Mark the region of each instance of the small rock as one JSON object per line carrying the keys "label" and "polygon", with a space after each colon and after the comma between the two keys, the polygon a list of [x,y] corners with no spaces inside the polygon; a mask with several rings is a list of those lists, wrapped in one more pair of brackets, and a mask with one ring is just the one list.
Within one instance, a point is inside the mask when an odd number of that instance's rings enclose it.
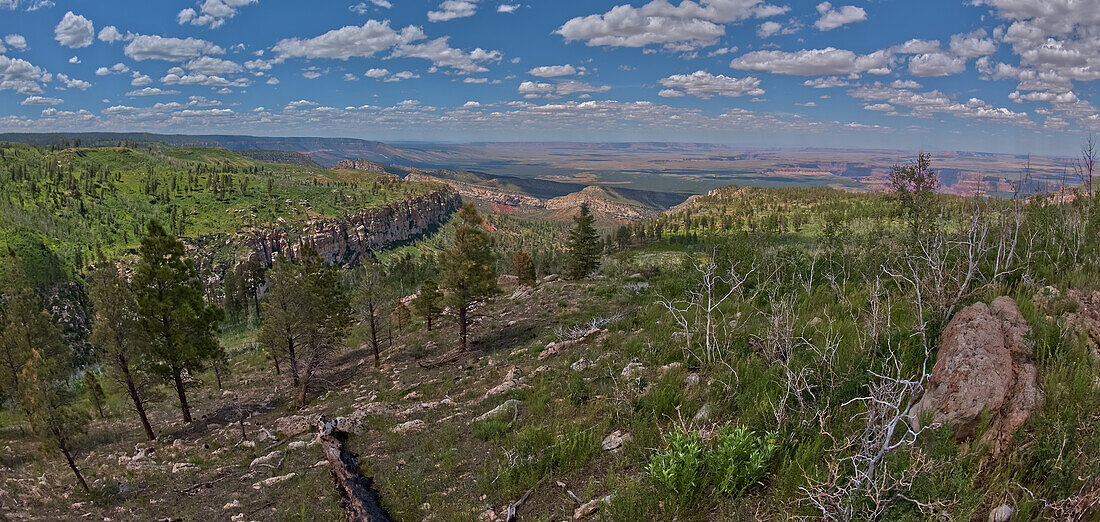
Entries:
{"label": "small rock", "polygon": [[1012,507],[1007,504],[1003,504],[995,508],[990,511],[988,519],[989,522],[1007,522],[1011,517],[1014,511]]}
{"label": "small rock", "polygon": [[543,283],[547,283],[556,281],[560,279],[560,276],[557,274],[551,274],[542,278],[541,282]]}
{"label": "small rock", "polygon": [[255,467],[259,465],[266,465],[277,466],[276,461],[282,460],[283,453],[279,450],[275,450],[264,456],[256,458],[251,462],[249,467]]}
{"label": "small rock", "polygon": [[405,395],[403,399],[406,400],[418,400],[421,396],[421,394],[417,391],[412,391]]}
{"label": "small rock", "polygon": [[288,449],[295,450],[311,446],[317,443],[315,440],[310,440],[306,441],[295,441],[288,444]]}
{"label": "small rock", "polygon": [[580,358],[570,366],[572,370],[577,371],[582,371],[589,368],[593,367],[594,363],[584,358]]}
{"label": "small rock", "polygon": [[480,422],[490,420],[507,415],[514,416],[516,410],[521,403],[522,402],[516,399],[508,399],[508,400],[489,411],[481,415],[475,419],[475,422]]}
{"label": "small rock", "polygon": [[645,367],[641,363],[635,362],[631,362],[625,366],[621,374],[622,377],[629,379],[635,376],[635,374],[639,373],[645,370]]}
{"label": "small rock", "polygon": [[621,450],[624,444],[632,440],[632,434],[623,432],[620,430],[616,430],[607,436],[602,442],[602,448],[606,451],[610,451],[617,452]]}
{"label": "small rock", "polygon": [[238,500],[233,500],[232,502],[226,503],[223,507],[224,510],[239,508],[241,507],[241,502]]}
{"label": "small rock", "polygon": [[710,419],[711,415],[711,407],[709,403],[705,403],[699,410],[693,418],[693,423],[697,424],[701,424],[706,422]]}
{"label": "small rock", "polygon": [[422,420],[418,419],[399,424],[392,429],[392,432],[402,434],[410,432],[419,431],[423,430],[426,426],[426,423]]}
{"label": "small rock", "polygon": [[295,415],[278,419],[275,423],[276,431],[286,436],[293,436],[311,431],[316,423],[316,416],[300,415]]}
{"label": "small rock", "polygon": [[699,375],[695,373],[691,373],[684,378],[684,388],[691,387],[697,385],[700,381]]}
{"label": "small rock", "polygon": [[254,441],[250,440],[246,440],[239,443],[239,446],[247,448],[254,448],[256,444]]}
{"label": "small rock", "polygon": [[272,477],[257,482],[252,485],[253,489],[260,489],[287,481],[297,476],[297,473],[292,472],[285,475]]}
{"label": "small rock", "polygon": [[172,469],[172,473],[175,474],[184,471],[197,470],[198,466],[192,463],[188,463],[177,463],[173,464]]}
{"label": "small rock", "polygon": [[601,503],[604,503],[610,501],[610,495],[600,498],[591,500],[588,502],[575,509],[573,517],[575,521],[593,514],[597,511]]}

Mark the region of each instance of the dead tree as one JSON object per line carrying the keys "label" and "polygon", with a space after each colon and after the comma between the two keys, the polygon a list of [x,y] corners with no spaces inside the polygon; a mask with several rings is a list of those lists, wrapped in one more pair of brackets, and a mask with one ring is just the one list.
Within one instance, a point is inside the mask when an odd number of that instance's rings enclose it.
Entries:
{"label": "dead tree", "polygon": [[373,478],[361,476],[358,472],[358,456],[346,450],[347,433],[338,429],[335,421],[325,421],[322,417],[318,422],[318,440],[325,456],[330,465],[333,478],[341,499],[341,504],[349,521],[354,522],[390,522],[390,516],[382,506],[378,492],[373,489]]}

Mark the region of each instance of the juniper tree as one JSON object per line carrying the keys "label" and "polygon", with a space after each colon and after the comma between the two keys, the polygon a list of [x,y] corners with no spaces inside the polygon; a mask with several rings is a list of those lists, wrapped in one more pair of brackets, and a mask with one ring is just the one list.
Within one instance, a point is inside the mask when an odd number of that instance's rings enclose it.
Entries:
{"label": "juniper tree", "polygon": [[203,298],[203,288],[193,261],[185,255],[183,244],[154,220],[149,223],[146,234],[142,239],[139,251],[141,258],[135,272],[132,283],[138,306],[140,325],[148,340],[153,362],[152,369],[173,382],[185,422],[192,422],[183,377],[184,371],[194,374],[219,355],[222,350],[215,337],[217,325],[223,313],[218,307],[207,304]]}
{"label": "juniper tree", "polygon": [[483,226],[483,221],[472,203],[467,203],[460,211],[461,222],[457,228],[452,246],[441,255],[440,263],[442,276],[441,285],[445,292],[445,301],[456,311],[459,329],[459,348],[464,352],[468,346],[467,341],[470,309],[475,301],[486,297],[497,291],[495,261],[492,249],[493,241],[489,233]]}
{"label": "juniper tree", "polygon": [[518,277],[518,281],[520,285],[532,286],[535,282],[536,273],[533,259],[527,252],[517,251],[512,255],[511,262],[511,272]]}
{"label": "juniper tree", "polygon": [[137,304],[131,289],[114,264],[104,262],[94,271],[89,279],[88,289],[94,312],[90,342],[100,353],[100,360],[107,368],[110,375],[125,387],[149,440],[154,440],[155,436],[145,412],[146,398],[143,391],[152,384],[147,379],[147,360],[149,356],[149,348],[139,323]]}
{"label": "juniper tree", "polygon": [[274,355],[287,362],[298,406],[303,407],[307,404],[308,390],[313,384],[318,371],[326,365],[334,352],[342,346],[351,321],[351,314],[348,302],[335,269],[325,264],[315,251],[307,248],[295,263],[281,257],[270,272],[271,288],[263,304],[264,319],[257,337]]}
{"label": "juniper tree", "polygon": [[590,212],[587,203],[581,205],[578,216],[573,217],[574,225],[569,234],[567,268],[568,276],[573,279],[581,279],[587,276],[599,267],[600,245],[600,239],[594,227],[594,218]]}
{"label": "juniper tree", "polygon": [[436,281],[431,278],[423,282],[417,295],[414,299],[412,303],[414,309],[417,313],[425,318],[428,332],[432,330],[432,321],[435,316],[439,315],[442,311],[441,305],[442,295],[439,291]]}

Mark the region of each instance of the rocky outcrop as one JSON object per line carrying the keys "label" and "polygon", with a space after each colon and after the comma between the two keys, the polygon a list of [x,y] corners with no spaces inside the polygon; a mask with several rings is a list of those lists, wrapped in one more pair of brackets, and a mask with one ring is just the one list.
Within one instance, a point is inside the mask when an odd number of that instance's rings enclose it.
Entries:
{"label": "rocky outcrop", "polygon": [[373,161],[362,159],[345,159],[336,163],[333,168],[338,169],[345,169],[358,170],[383,173],[387,171],[387,166]]}
{"label": "rocky outcrop", "polygon": [[583,204],[587,204],[589,208],[594,214],[606,216],[616,221],[627,222],[654,216],[658,214],[656,210],[611,199],[614,198],[601,187],[595,186],[589,186],[578,192],[551,199],[546,202],[546,208],[555,210],[579,208]]}
{"label": "rocky outcrop", "polygon": [[346,218],[316,220],[290,230],[255,230],[248,241],[254,255],[269,266],[281,253],[292,259],[298,257],[305,246],[312,247],[327,263],[345,266],[356,266],[372,252],[418,236],[441,224],[462,204],[458,194],[450,190],[442,190],[425,195],[401,200],[379,208],[367,209]]}
{"label": "rocky outcrop", "polygon": [[531,196],[517,193],[513,193],[481,187],[476,185],[441,178],[420,172],[413,171],[405,176],[405,181],[418,181],[444,183],[455,189],[462,197],[481,200],[497,205],[513,207],[526,206],[538,208],[545,208],[545,200]]}
{"label": "rocky outcrop", "polygon": [[1037,371],[1032,358],[1032,350],[1026,338],[1029,329],[1014,300],[1008,297],[999,297],[989,305],[977,303],[961,310],[953,317],[941,336],[939,352],[925,394],[909,413],[915,423],[926,412],[930,413],[932,421],[954,425],[957,439],[972,438],[984,412],[990,413],[990,426],[983,438],[996,454],[1010,443],[1016,430],[1025,422],[1039,401],[1040,395],[1037,385]]}

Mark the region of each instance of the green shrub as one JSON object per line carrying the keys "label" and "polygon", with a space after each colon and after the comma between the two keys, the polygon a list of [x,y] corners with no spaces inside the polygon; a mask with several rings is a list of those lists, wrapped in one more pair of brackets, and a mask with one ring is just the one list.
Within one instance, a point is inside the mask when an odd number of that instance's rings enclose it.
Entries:
{"label": "green shrub", "polygon": [[704,473],[705,455],[703,442],[699,432],[673,432],[666,435],[667,445],[666,449],[651,456],[648,471],[651,478],[662,488],[678,497],[682,501],[691,501],[707,481]]}
{"label": "green shrub", "polygon": [[707,467],[713,476],[714,484],[718,491],[724,494],[737,496],[753,485],[758,484],[763,477],[772,458],[778,448],[776,437],[772,434],[759,435],[743,426],[733,427],[728,425],[721,428],[714,441],[714,447],[707,457]]}
{"label": "green shrub", "polygon": [[485,441],[493,440],[501,437],[509,430],[509,424],[502,420],[489,420],[474,424],[474,436]]}

